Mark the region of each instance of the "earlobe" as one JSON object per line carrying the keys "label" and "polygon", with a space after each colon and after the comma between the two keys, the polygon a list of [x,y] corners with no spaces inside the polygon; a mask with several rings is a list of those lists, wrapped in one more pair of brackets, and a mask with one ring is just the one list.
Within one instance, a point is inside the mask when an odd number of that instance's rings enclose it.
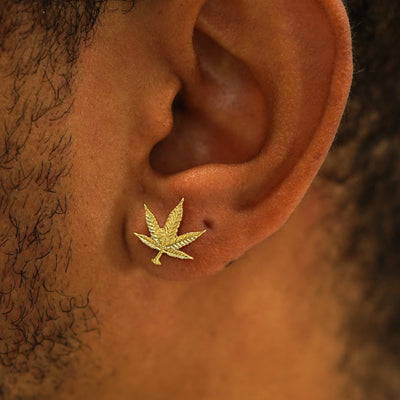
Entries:
{"label": "earlobe", "polygon": [[[281,227],[301,200],[319,169],[333,140],[346,103],[352,76],[352,63],[350,30],[344,8],[340,0],[308,0],[300,2],[285,0],[277,2],[254,1],[251,6],[243,0],[222,1],[210,0],[204,5],[193,28],[193,64],[182,66],[180,105],[174,109],[174,127],[169,135],[149,149],[148,169],[140,184],[149,191],[157,190],[157,195],[170,207],[185,196],[186,216],[182,224],[183,231],[199,231],[209,227],[202,239],[192,245],[193,260],[186,264],[167,260],[164,267],[152,272],[166,279],[188,279],[197,278],[217,271]],[[142,265],[149,263],[140,257]],[[134,245],[134,252],[141,251]],[[186,67],[191,73],[184,73]]]}

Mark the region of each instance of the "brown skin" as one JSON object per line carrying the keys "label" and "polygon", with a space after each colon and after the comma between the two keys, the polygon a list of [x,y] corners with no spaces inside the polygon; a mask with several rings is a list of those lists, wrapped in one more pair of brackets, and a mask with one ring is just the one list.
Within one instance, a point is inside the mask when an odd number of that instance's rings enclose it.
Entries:
{"label": "brown skin", "polygon": [[64,390],[71,390],[72,395],[66,395],[65,399],[129,399],[133,398],[154,399],[286,399],[340,399],[344,378],[336,366],[343,352],[343,344],[337,335],[341,321],[341,308],[332,294],[333,277],[328,266],[315,259],[315,250],[326,243],[310,221],[318,223],[318,198],[310,194],[282,230],[251,250],[226,270],[197,282],[173,282],[160,280],[139,269],[133,272],[111,263],[106,256],[96,258],[97,265],[92,262],[94,274],[84,270],[73,284],[84,289],[90,285],[96,288],[91,301],[98,307],[101,324],[101,338],[91,343],[92,351],[88,363],[88,379],[80,377],[72,382],[66,381]]}
{"label": "brown skin", "polygon": [[202,399],[285,398],[338,399],[343,377],[335,368],[343,352],[343,344],[337,334],[341,321],[341,310],[331,292],[332,277],[330,268],[315,259],[315,250],[325,245],[327,240],[316,231],[313,222],[318,224],[318,208],[321,200],[310,194],[282,230],[251,250],[226,270],[196,282],[175,282],[160,280],[140,270],[130,271],[123,266],[113,264],[106,255],[89,257],[92,253],[89,249],[91,231],[86,224],[80,237],[83,249],[74,256],[86,262],[81,268],[73,267],[70,284],[77,292],[83,293],[92,288],[91,301],[100,322],[101,337],[95,334],[88,340],[91,350],[74,354],[80,364],[73,363],[63,375],[63,383],[56,393],[59,399],[128,399],[135,398],[158,399]]}
{"label": "brown skin", "polygon": [[[100,322],[101,336],[90,340],[91,351],[77,355],[81,364],[72,363],[57,394],[57,399],[231,399],[336,399],[343,378],[335,368],[344,347],[337,335],[341,320],[341,310],[329,289],[333,279],[321,255],[328,240],[319,223],[327,211],[315,188],[294,212],[317,173],[333,139],[347,98],[352,72],[349,25],[340,0],[272,1],[222,1],[156,1],[138,1],[132,13],[105,12],[93,42],[82,51],[78,66],[76,100],[66,123],[73,134],[73,169],[67,184],[74,190],[69,209],[68,227],[75,241],[69,286],[83,293],[91,290],[91,303]],[[185,197],[184,212],[180,233],[208,229],[202,237],[185,249],[195,260],[182,261],[163,255],[161,267],[149,262],[157,253],[141,244],[132,232],[147,233],[142,205],[146,203],[162,223],[181,197]],[[180,90],[184,105],[171,113],[172,102]],[[231,267],[223,269],[233,259],[238,259]]]}

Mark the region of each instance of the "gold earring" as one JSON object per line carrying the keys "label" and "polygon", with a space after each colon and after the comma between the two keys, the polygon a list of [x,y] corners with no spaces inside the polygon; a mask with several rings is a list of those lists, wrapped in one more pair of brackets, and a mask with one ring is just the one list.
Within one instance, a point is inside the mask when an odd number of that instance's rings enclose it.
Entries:
{"label": "gold earring", "polygon": [[145,245],[158,251],[157,256],[150,261],[157,265],[161,265],[160,258],[163,253],[175,258],[184,259],[192,259],[194,258],[180,250],[179,249],[193,242],[204,233],[207,231],[191,232],[178,236],[177,234],[183,215],[183,206],[184,198],[182,198],[179,204],[171,211],[163,228],[160,228],[156,218],[147,206],[144,203],[146,223],[151,236],[151,237],[142,234],[134,233]]}

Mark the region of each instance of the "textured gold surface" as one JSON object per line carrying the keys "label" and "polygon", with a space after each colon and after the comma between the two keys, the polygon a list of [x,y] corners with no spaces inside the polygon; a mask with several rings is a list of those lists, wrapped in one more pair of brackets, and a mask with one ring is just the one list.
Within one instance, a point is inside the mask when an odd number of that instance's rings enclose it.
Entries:
{"label": "textured gold surface", "polygon": [[175,258],[184,259],[192,259],[194,258],[180,250],[179,249],[191,243],[207,231],[191,232],[178,236],[177,234],[183,215],[183,206],[184,198],[182,198],[179,204],[171,211],[163,228],[160,228],[156,218],[147,206],[148,205],[144,204],[146,221],[151,237],[142,234],[134,233],[144,244],[158,251],[157,256],[150,261],[157,265],[161,265],[160,258],[163,253]]}

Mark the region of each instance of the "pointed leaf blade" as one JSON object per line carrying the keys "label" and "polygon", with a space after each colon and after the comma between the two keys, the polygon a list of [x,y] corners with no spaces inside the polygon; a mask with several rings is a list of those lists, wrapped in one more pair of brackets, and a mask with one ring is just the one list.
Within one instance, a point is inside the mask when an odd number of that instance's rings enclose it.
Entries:
{"label": "pointed leaf blade", "polygon": [[139,239],[141,241],[146,245],[152,248],[157,250],[161,250],[160,246],[155,242],[152,238],[145,235],[134,233]]}
{"label": "pointed leaf blade", "polygon": [[184,198],[182,198],[179,204],[173,209],[169,215],[165,224],[164,228],[166,235],[167,240],[168,242],[172,241],[177,234],[183,215],[183,204]]}
{"label": "pointed leaf blade", "polygon": [[144,205],[145,209],[146,223],[151,236],[154,240],[158,242],[160,238],[161,234],[161,230],[159,226],[158,222],[156,218],[147,206],[146,204]]}
{"label": "pointed leaf blade", "polygon": [[166,254],[170,255],[169,256],[181,259],[192,259],[194,258],[182,251],[170,248],[168,248],[164,250]]}
{"label": "pointed leaf blade", "polygon": [[207,231],[205,230],[197,232],[190,232],[179,236],[174,239],[167,247],[168,249],[172,248],[177,250],[193,242],[203,234]]}

